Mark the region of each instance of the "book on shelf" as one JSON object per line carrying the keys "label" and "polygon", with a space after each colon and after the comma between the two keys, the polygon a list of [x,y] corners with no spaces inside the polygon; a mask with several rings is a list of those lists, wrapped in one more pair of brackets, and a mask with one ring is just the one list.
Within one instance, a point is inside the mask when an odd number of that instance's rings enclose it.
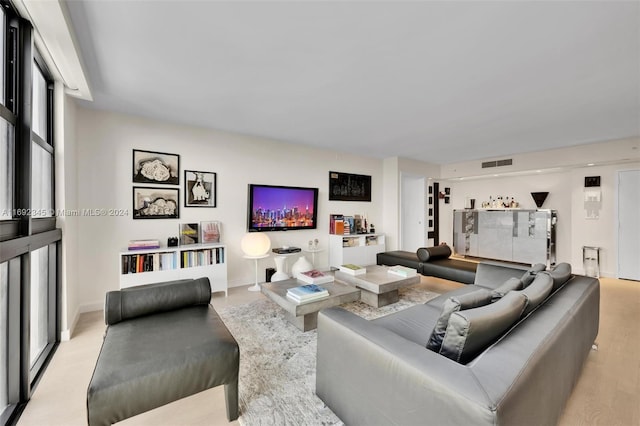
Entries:
{"label": "book on shelf", "polygon": [[195,244],[199,242],[199,223],[183,223],[179,225],[180,245],[184,245]]}
{"label": "book on shelf", "polygon": [[287,290],[287,296],[291,298],[300,302],[304,301],[317,300],[318,298],[327,297],[330,293],[323,287],[319,286],[315,284],[309,284],[291,288]]}
{"label": "book on shelf", "polygon": [[128,244],[128,250],[136,250],[153,249],[160,248],[160,241],[153,239],[145,239],[143,240],[130,240]]}
{"label": "book on shelf", "polygon": [[339,269],[340,271],[350,275],[361,275],[366,273],[366,268],[363,267],[358,265],[352,264],[342,264],[344,265],[340,265]]}
{"label": "book on shelf", "polygon": [[415,269],[409,268],[401,265],[397,265],[388,268],[388,273],[389,273],[403,277],[407,278],[410,277],[416,276],[417,273]]}
{"label": "book on shelf", "polygon": [[201,243],[219,243],[221,235],[221,225],[219,221],[204,221],[200,223],[201,237]]}
{"label": "book on shelf", "polygon": [[344,234],[344,216],[340,214],[331,214],[330,217],[330,234],[337,234],[341,235]]}
{"label": "book on shelf", "polygon": [[309,271],[299,273],[296,278],[304,282],[311,284],[319,284],[333,282],[334,280],[334,275],[326,274],[318,270],[314,269]]}

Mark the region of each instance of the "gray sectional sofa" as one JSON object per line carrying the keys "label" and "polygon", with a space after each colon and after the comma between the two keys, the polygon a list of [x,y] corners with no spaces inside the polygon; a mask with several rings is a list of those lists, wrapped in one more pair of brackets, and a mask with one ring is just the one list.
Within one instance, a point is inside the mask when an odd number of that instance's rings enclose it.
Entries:
{"label": "gray sectional sofa", "polygon": [[459,425],[551,425],[556,423],[580,375],[584,363],[598,332],[599,318],[599,281],[595,278],[571,275],[569,264],[561,264],[551,271],[539,272],[543,265],[526,272],[515,270],[505,272],[500,266],[480,263],[477,267],[474,284],[462,287],[428,302],[375,320],[369,321],[340,308],[325,309],[318,314],[318,330],[316,393],[347,425],[412,425],[416,424]]}

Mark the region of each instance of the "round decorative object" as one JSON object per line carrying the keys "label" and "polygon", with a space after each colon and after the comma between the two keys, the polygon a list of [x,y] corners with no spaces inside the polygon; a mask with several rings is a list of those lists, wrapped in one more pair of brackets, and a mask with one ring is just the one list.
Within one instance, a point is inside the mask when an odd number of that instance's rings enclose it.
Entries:
{"label": "round decorative object", "polygon": [[265,234],[257,232],[252,233],[247,233],[241,240],[241,249],[245,255],[250,256],[261,256],[266,254],[269,252],[271,243],[269,237]]}
{"label": "round decorative object", "polygon": [[297,278],[298,274],[300,273],[309,271],[313,269],[313,267],[312,263],[307,260],[305,256],[301,256],[293,265],[291,269],[292,276],[296,278]]}

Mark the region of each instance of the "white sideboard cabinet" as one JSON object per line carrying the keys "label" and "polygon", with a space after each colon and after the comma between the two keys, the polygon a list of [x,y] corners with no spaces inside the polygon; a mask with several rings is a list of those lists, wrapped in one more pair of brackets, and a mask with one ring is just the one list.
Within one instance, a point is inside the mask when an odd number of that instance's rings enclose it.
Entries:
{"label": "white sideboard cabinet", "polygon": [[530,210],[509,209],[505,210],[454,210],[454,252],[458,255],[500,260],[528,264],[542,263],[551,266],[555,265],[556,259],[556,243],[555,238],[556,232],[557,214],[556,210]]}
{"label": "white sideboard cabinet", "polygon": [[226,254],[226,248],[224,244],[193,244],[182,246],[140,250],[129,250],[121,251],[119,255],[119,266],[120,288],[124,288],[153,283],[180,279],[208,277],[210,281],[212,292],[225,291],[225,297],[228,293]]}
{"label": "white sideboard cabinet", "polygon": [[329,243],[329,259],[330,267],[339,268],[340,265],[352,263],[363,266],[376,264],[376,254],[385,251],[385,235],[380,233],[374,233],[372,234],[364,234],[340,235],[330,234]]}

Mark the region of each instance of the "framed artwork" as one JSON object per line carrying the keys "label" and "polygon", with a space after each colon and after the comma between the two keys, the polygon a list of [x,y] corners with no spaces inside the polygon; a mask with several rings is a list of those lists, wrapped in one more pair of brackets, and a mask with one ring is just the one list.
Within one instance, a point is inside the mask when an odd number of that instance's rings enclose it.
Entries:
{"label": "framed artwork", "polygon": [[148,183],[170,185],[179,185],[179,155],[173,154],[140,150],[133,149],[133,155],[132,178],[134,183]]}
{"label": "framed artwork", "polygon": [[362,201],[371,202],[371,176],[345,173],[330,171],[329,174],[329,200],[348,201]]}
{"label": "framed artwork", "polygon": [[179,188],[149,187],[141,187],[133,186],[133,219],[168,219],[179,218]]}
{"label": "framed artwork", "polygon": [[201,239],[201,243],[219,243],[221,236],[221,223],[218,221],[204,221],[200,223]]}
{"label": "framed artwork", "polygon": [[185,207],[216,207],[216,173],[208,172],[185,170],[185,178],[184,189],[185,193],[184,202]]}

